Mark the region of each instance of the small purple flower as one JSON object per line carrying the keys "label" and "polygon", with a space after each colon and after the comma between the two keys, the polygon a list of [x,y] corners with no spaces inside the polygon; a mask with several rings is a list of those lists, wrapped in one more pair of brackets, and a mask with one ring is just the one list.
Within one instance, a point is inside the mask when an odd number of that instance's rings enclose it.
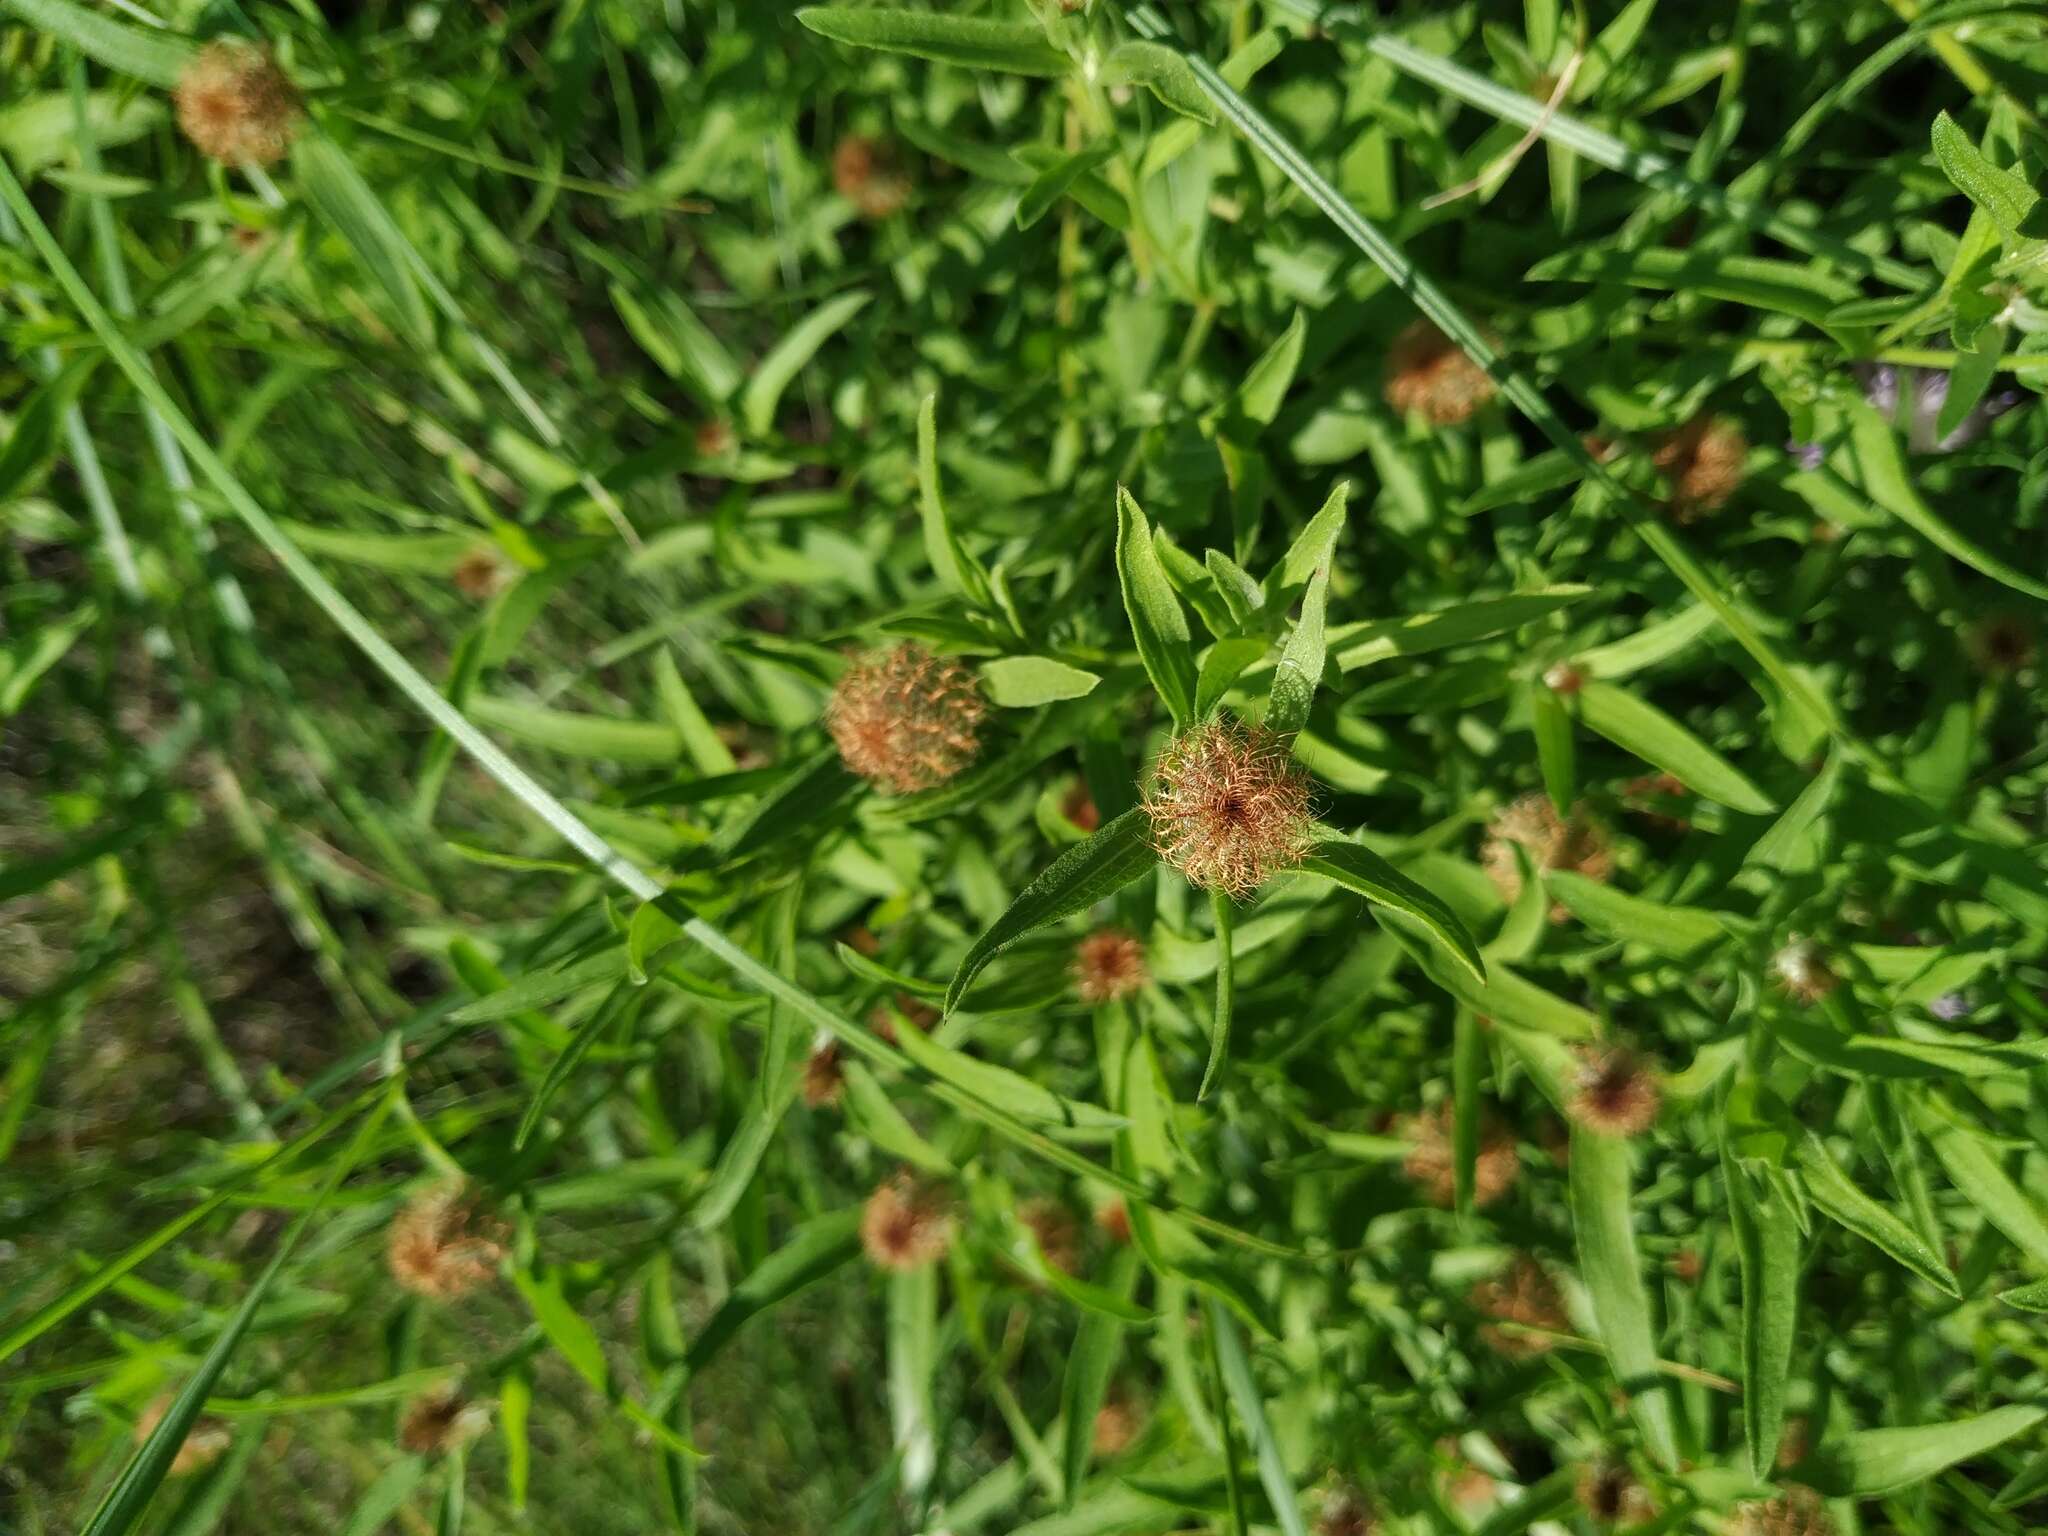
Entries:
{"label": "small purple flower", "polygon": [[[1854,370],[1863,385],[1866,400],[1872,407],[1905,429],[1910,451],[1948,453],[1980,437],[1992,421],[2021,402],[2020,392],[2011,389],[1986,394],[1955,428],[1937,440],[1936,425],[1950,388],[1950,374],[1945,370],[1914,368],[1902,370],[1890,364],[1860,364]],[[1905,422],[1899,423],[1902,382],[1910,391],[1910,408]]]}
{"label": "small purple flower", "polygon": [[1929,1011],[1934,1017],[1944,1022],[1956,1022],[1966,1017],[1972,1009],[1966,994],[1952,991],[1939,995],[1929,1003]]}
{"label": "small purple flower", "polygon": [[1788,439],[1784,446],[1785,450],[1803,471],[1815,471],[1821,467],[1826,457],[1826,446],[1818,442],[1804,442]]}

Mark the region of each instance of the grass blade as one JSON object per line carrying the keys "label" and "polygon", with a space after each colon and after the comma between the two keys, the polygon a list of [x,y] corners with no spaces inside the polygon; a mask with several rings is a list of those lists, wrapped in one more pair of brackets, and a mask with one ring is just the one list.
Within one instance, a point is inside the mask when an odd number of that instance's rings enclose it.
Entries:
{"label": "grass blade", "polygon": [[1628,1395],[1630,1409],[1652,1454],[1667,1467],[1677,1467],[1677,1448],[1666,1385],[1660,1375],[1649,1299],[1644,1287],[1631,1214],[1632,1154],[1627,1140],[1590,1133],[1575,1127],[1570,1138],[1569,1175],[1573,1226],[1578,1241],[1582,1273],[1592,1301],[1598,1332],[1617,1382]]}

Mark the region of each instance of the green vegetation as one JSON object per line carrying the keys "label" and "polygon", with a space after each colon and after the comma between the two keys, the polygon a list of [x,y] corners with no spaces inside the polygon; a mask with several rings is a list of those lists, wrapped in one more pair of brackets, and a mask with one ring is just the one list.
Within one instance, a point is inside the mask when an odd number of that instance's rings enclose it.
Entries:
{"label": "green vegetation", "polygon": [[1394,1533],[2015,1536],[2048,1528],[2048,767],[2036,633],[2048,587],[2047,27],[2039,7],[1986,0],[1544,1],[1325,7],[1316,0],[965,0],[956,6],[0,0],[0,1532],[265,1532]]}

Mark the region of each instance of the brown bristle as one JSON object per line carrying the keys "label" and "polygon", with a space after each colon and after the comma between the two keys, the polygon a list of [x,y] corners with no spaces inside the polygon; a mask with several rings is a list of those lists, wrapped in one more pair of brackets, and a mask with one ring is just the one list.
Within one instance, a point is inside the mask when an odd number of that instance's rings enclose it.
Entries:
{"label": "brown bristle", "polygon": [[[1412,1144],[1403,1164],[1404,1171],[1429,1201],[1447,1209],[1455,1203],[1454,1107],[1447,1101],[1434,1110],[1407,1117],[1399,1124],[1400,1133]],[[1473,1176],[1473,1199],[1475,1206],[1485,1206],[1502,1197],[1513,1186],[1519,1173],[1519,1156],[1513,1134],[1490,1115],[1482,1120]]]}
{"label": "brown bristle", "polygon": [[1751,1501],[1738,1506],[1729,1536],[1834,1536],[1836,1527],[1828,1515],[1822,1498],[1809,1487],[1791,1486],[1778,1496],[1766,1501]]}
{"label": "brown bristle", "polygon": [[484,1404],[466,1401],[452,1384],[428,1390],[408,1403],[401,1418],[398,1434],[400,1448],[417,1455],[443,1455],[459,1449],[473,1441],[488,1424],[489,1410]]}
{"label": "brown bristle", "polygon": [[808,1106],[815,1109],[837,1104],[844,1090],[845,1079],[841,1050],[836,1041],[828,1039],[816,1043],[805,1062],[801,1079],[801,1095]]}
{"label": "brown bristle", "polygon": [[203,47],[185,68],[173,92],[177,120],[183,133],[203,154],[228,165],[269,165],[282,157],[296,132],[299,115],[297,96],[266,50],[242,42],[217,41]]}
{"label": "brown bristle", "polygon": [[1602,1135],[1629,1137],[1640,1135],[1654,1124],[1660,1108],[1661,1092],[1652,1066],[1625,1047],[1580,1047],[1578,1072],[1566,1108],[1573,1121]]}
{"label": "brown bristle", "polygon": [[849,135],[841,139],[833,151],[832,168],[834,188],[866,218],[873,220],[885,218],[900,210],[908,200],[911,184],[895,164],[895,157],[887,147],[865,136]]}
{"label": "brown bristle", "polygon": [[1659,439],[1651,460],[1670,486],[1670,507],[1679,521],[1687,522],[1722,508],[1743,481],[1749,443],[1736,426],[1708,415],[1701,415]]}
{"label": "brown bristle", "polygon": [[935,657],[921,648],[908,643],[850,664],[840,678],[826,710],[825,722],[847,768],[890,792],[902,794],[931,788],[956,776],[976,758],[986,707],[973,672],[959,663]]}
{"label": "brown bristle", "polygon": [[[211,1466],[226,1450],[232,1439],[230,1428],[219,1421],[203,1418],[195,1421],[176,1451],[168,1469],[168,1476],[183,1477]],[[136,1444],[142,1444],[156,1429],[173,1403],[173,1394],[166,1391],[146,1406],[136,1420],[133,1437]]]}
{"label": "brown bristle", "polygon": [[1415,414],[1435,426],[1455,426],[1468,420],[1496,394],[1494,379],[1430,321],[1420,318],[1399,331],[1389,348],[1385,371],[1384,395],[1388,405],[1405,415]]}
{"label": "brown bristle", "polygon": [[[1577,806],[1568,819],[1560,816],[1547,793],[1534,792],[1521,796],[1494,815],[1481,854],[1482,867],[1506,902],[1513,904],[1522,891],[1521,867],[1515,849],[1522,848],[1538,871],[1565,870],[1602,882],[1612,873],[1612,858],[1600,827]],[[1553,903],[1549,914],[1553,922],[1561,922],[1570,914],[1562,903]]]}
{"label": "brown bristle", "polygon": [[1073,967],[1076,990],[1084,1001],[1095,1004],[1124,999],[1142,990],[1149,980],[1143,944],[1134,936],[1119,929],[1102,929],[1085,937],[1077,947]]}
{"label": "brown bristle", "polygon": [[1834,990],[1838,982],[1821,948],[1810,941],[1795,937],[1773,956],[1771,966],[1774,977],[1787,994],[1802,1005],[1809,1005],[1823,999]]}
{"label": "brown bristle", "polygon": [[1526,1358],[1555,1348],[1556,1341],[1543,1335],[1570,1331],[1561,1291],[1541,1264],[1527,1254],[1518,1254],[1505,1273],[1476,1284],[1469,1297],[1474,1308],[1493,1321],[1479,1329],[1482,1340],[1497,1353],[1512,1359]]}
{"label": "brown bristle", "polygon": [[1582,1466],[1574,1485],[1576,1501],[1591,1523],[1600,1529],[1640,1524],[1655,1516],[1655,1508],[1647,1490],[1639,1483],[1624,1462],[1611,1458],[1603,1458]]}
{"label": "brown bristle", "polygon": [[1297,864],[1308,852],[1312,822],[1310,780],[1278,737],[1221,719],[1199,725],[1171,741],[1155,763],[1144,803],[1158,855],[1198,887],[1239,899],[1249,896],[1274,875]]}
{"label": "brown bristle", "polygon": [[860,1224],[861,1243],[868,1259],[880,1268],[909,1272],[930,1265],[944,1256],[951,1246],[954,1224],[950,1205],[942,1190],[922,1182],[907,1171],[900,1171],[875,1189],[864,1206]]}
{"label": "brown bristle", "polygon": [[490,1280],[504,1251],[494,1232],[485,1228],[460,1188],[448,1187],[413,1198],[390,1224],[386,1258],[393,1278],[403,1289],[431,1299],[456,1300],[468,1295]]}
{"label": "brown bristle", "polygon": [[1077,1274],[1080,1267],[1081,1236],[1078,1224],[1065,1206],[1051,1199],[1033,1198],[1020,1206],[1017,1213],[1019,1222],[1030,1231],[1038,1249],[1048,1264],[1067,1275]]}

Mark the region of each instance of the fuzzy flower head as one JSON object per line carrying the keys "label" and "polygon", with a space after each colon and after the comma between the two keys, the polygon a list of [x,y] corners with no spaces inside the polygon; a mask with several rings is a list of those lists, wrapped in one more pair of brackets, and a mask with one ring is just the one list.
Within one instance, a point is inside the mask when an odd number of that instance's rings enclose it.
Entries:
{"label": "fuzzy flower head", "polygon": [[1077,1274],[1081,1266],[1081,1231],[1071,1212],[1060,1201],[1044,1198],[1034,1198],[1023,1203],[1017,1210],[1018,1221],[1029,1231],[1036,1246],[1048,1264],[1067,1275]]}
{"label": "fuzzy flower head", "polygon": [[[1455,1202],[1454,1107],[1447,1101],[1433,1110],[1405,1118],[1398,1129],[1411,1145],[1402,1165],[1406,1175],[1433,1204],[1449,1209]],[[1474,1206],[1485,1206],[1499,1199],[1514,1185],[1519,1173],[1519,1155],[1512,1132],[1489,1116],[1482,1121],[1473,1177]]]}
{"label": "fuzzy flower head", "polygon": [[1325,1494],[1315,1527],[1316,1536],[1373,1536],[1379,1529],[1379,1522],[1365,1498],[1357,1489],[1345,1483]]}
{"label": "fuzzy flower head", "polygon": [[1137,1408],[1128,1400],[1118,1395],[1105,1403],[1098,1413],[1091,1430],[1091,1453],[1097,1460],[1109,1460],[1121,1454],[1135,1441],[1142,1426],[1142,1420]]}
{"label": "fuzzy flower head", "polygon": [[[227,1449],[231,1440],[230,1429],[218,1420],[200,1419],[194,1423],[175,1453],[168,1470],[168,1476],[181,1477],[203,1470],[214,1463]],[[139,1415],[134,1426],[134,1442],[140,1446],[155,1431],[172,1404],[173,1394],[166,1392],[154,1399]]]}
{"label": "fuzzy flower head", "polygon": [[451,580],[460,594],[473,601],[483,601],[495,596],[509,584],[514,573],[511,565],[493,545],[479,545],[463,555],[451,570]]}
{"label": "fuzzy flower head", "polygon": [[[1521,895],[1522,875],[1515,849],[1525,850],[1533,866],[1539,871],[1566,870],[1600,882],[1609,878],[1613,862],[1602,829],[1576,806],[1568,819],[1560,816],[1547,793],[1527,793],[1495,813],[1481,855],[1482,867],[1505,901],[1511,904]],[[1560,903],[1554,903],[1549,914],[1553,922],[1561,922],[1570,914]]]}
{"label": "fuzzy flower head", "polygon": [[1604,1457],[1581,1466],[1574,1488],[1576,1501],[1591,1523],[1598,1529],[1620,1528],[1644,1523],[1655,1515],[1655,1507],[1647,1490],[1637,1481],[1624,1462],[1610,1457]]}
{"label": "fuzzy flower head", "polygon": [[1581,1047],[1578,1068],[1566,1106],[1567,1114],[1580,1125],[1599,1134],[1623,1137],[1639,1136],[1654,1124],[1660,1108],[1661,1092],[1651,1063],[1623,1046]]}
{"label": "fuzzy flower head", "polygon": [[1555,1341],[1543,1335],[1568,1332],[1570,1327],[1561,1292],[1543,1265],[1527,1254],[1519,1254],[1504,1273],[1477,1283],[1469,1297],[1474,1308],[1492,1321],[1480,1329],[1480,1337],[1492,1350],[1509,1359],[1522,1359],[1547,1352],[1555,1346]]}
{"label": "fuzzy flower head", "polygon": [[1123,999],[1141,990],[1149,978],[1142,941],[1127,932],[1111,928],[1091,933],[1077,946],[1073,967],[1076,990],[1084,1002],[1096,1004]]}
{"label": "fuzzy flower head", "polygon": [[1111,1196],[1098,1205],[1094,1213],[1095,1225],[1110,1241],[1121,1246],[1130,1244],[1132,1233],[1129,1211],[1121,1196]]}
{"label": "fuzzy flower head", "polygon": [[828,1037],[815,1044],[804,1064],[801,1079],[801,1094],[806,1104],[814,1109],[835,1105],[843,1094],[845,1079],[841,1050],[837,1042]]}
{"label": "fuzzy flower head", "polygon": [[481,1229],[473,1206],[459,1187],[446,1187],[414,1198],[390,1224],[387,1246],[387,1263],[394,1279],[404,1290],[436,1300],[456,1300],[473,1292],[489,1280],[505,1250],[494,1234]]}
{"label": "fuzzy flower head", "polygon": [[1703,414],[1660,438],[1652,453],[1652,462],[1669,483],[1672,512],[1680,522],[1689,522],[1720,509],[1743,481],[1749,444],[1740,430],[1731,423]]}
{"label": "fuzzy flower head", "polygon": [[1838,979],[1829,967],[1825,953],[1818,944],[1795,935],[1771,960],[1771,974],[1789,996],[1802,1005],[1811,1005],[1830,994],[1838,984]]}
{"label": "fuzzy flower head", "polygon": [[849,135],[839,140],[832,158],[833,187],[868,220],[881,220],[899,211],[909,199],[910,185],[887,147],[865,136]]}
{"label": "fuzzy flower head", "polygon": [[1794,1485],[1770,1500],[1749,1501],[1738,1507],[1735,1520],[1730,1528],[1731,1536],[1835,1536],[1836,1527],[1828,1515],[1822,1498],[1810,1488]]}
{"label": "fuzzy flower head", "polygon": [[463,1448],[477,1438],[488,1425],[490,1415],[487,1405],[465,1400],[453,1383],[433,1388],[412,1399],[404,1409],[398,1433],[399,1445],[406,1451],[421,1455],[444,1455]]}
{"label": "fuzzy flower head", "polygon": [[904,794],[929,789],[958,775],[977,755],[986,707],[972,670],[957,662],[938,658],[909,643],[851,663],[839,679],[825,713],[825,722],[847,768],[892,793]]}
{"label": "fuzzy flower head", "polygon": [[867,1257],[880,1268],[896,1271],[914,1271],[936,1262],[948,1252],[954,1235],[954,1216],[942,1190],[920,1181],[907,1171],[900,1171],[875,1189],[865,1204],[860,1223],[860,1238]]}
{"label": "fuzzy flower head", "polygon": [[175,115],[184,134],[204,155],[228,165],[269,165],[282,157],[296,132],[299,115],[298,97],[267,51],[247,43],[216,41],[201,49],[186,66],[174,90]]}
{"label": "fuzzy flower head", "polygon": [[2032,666],[2036,657],[2036,636],[2033,626],[2018,614],[2008,612],[1989,616],[1969,626],[1963,633],[1964,647],[1974,665],[1986,674],[2014,674]]}
{"label": "fuzzy flower head", "polygon": [[1394,337],[1386,359],[1384,397],[1390,406],[1404,415],[1415,414],[1439,428],[1462,424],[1476,414],[1497,393],[1494,380],[1455,343],[1427,319],[1414,320]]}
{"label": "fuzzy flower head", "polygon": [[1144,803],[1158,854],[1197,887],[1219,891],[1234,899],[1246,898],[1273,876],[1297,864],[1310,850],[1311,781],[1276,735],[1217,718],[1175,737],[1156,761]]}

